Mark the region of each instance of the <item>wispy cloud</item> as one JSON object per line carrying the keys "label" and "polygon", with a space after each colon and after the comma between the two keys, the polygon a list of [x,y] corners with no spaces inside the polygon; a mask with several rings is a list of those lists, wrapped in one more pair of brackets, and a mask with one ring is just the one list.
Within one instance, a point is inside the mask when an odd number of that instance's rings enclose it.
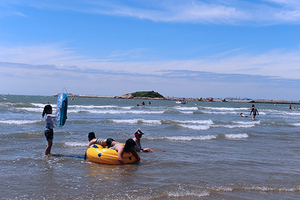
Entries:
{"label": "wispy cloud", "polygon": [[71,10],[75,12],[80,12],[105,15],[119,16],[143,19],[159,22],[199,23],[211,24],[231,24],[235,25],[244,24],[257,24],[261,25],[274,24],[291,23],[300,24],[300,2],[293,0],[272,0],[250,1],[242,0],[238,1],[232,0],[225,1],[221,0],[212,1],[204,0],[162,0],[145,1],[131,0],[123,1],[119,0],[101,1],[92,0],[88,1],[80,0],[71,3],[65,0],[56,0],[45,2],[46,1],[30,0],[24,1],[20,0],[8,1],[4,0],[0,5],[0,9],[8,15],[10,10],[10,15],[16,14],[26,16],[18,10],[17,6],[25,6],[41,9]]}
{"label": "wispy cloud", "polygon": [[231,51],[237,51],[234,55],[223,57],[226,53],[195,60],[183,60],[147,61],[134,61],[134,59],[124,60],[124,54],[127,57],[134,57],[135,53],[143,55],[143,50],[135,50],[123,52],[119,52],[110,56],[103,58],[93,58],[86,56],[80,55],[74,50],[63,47],[57,44],[53,45],[8,48],[0,47],[0,62],[28,64],[31,65],[53,65],[60,69],[80,69],[82,72],[91,70],[100,71],[108,71],[116,73],[136,73],[148,75],[164,75],[166,70],[171,70],[175,71],[186,70],[225,74],[234,74],[257,75],[282,78],[299,79],[300,75],[299,65],[300,61],[300,51],[296,50],[292,51],[276,50],[269,51],[262,54],[239,54],[237,49]]}
{"label": "wispy cloud", "polygon": [[237,19],[241,20],[247,18],[242,10],[240,11],[234,7],[220,4],[216,4],[206,3],[199,1],[180,1],[152,1],[152,5],[144,5],[140,7],[130,6],[123,3],[117,4],[110,4],[107,8],[99,7],[93,11],[96,13],[111,15],[116,15],[121,16],[138,18],[142,19],[146,19],[159,22],[181,22],[204,23],[226,23],[230,24],[234,23]]}

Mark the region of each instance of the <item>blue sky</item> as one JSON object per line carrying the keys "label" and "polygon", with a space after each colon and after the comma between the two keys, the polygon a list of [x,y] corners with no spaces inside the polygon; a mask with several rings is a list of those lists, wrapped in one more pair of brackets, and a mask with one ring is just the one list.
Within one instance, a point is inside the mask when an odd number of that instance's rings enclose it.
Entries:
{"label": "blue sky", "polygon": [[107,0],[53,0],[49,1],[33,0],[0,0],[0,94],[49,95],[62,92],[65,87],[68,92],[76,94],[117,95],[138,91],[156,91],[165,96],[188,97],[209,97],[222,98],[229,97],[296,100],[300,100],[300,25],[300,2],[296,0],[193,0]]}

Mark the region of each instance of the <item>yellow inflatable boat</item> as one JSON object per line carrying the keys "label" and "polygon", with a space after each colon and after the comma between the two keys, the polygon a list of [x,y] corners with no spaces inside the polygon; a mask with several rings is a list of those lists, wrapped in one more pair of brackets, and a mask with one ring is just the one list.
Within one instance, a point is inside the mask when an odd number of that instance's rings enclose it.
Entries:
{"label": "yellow inflatable boat", "polygon": [[[115,150],[107,148],[103,148],[102,146],[97,144],[93,144],[88,148],[86,153],[89,160],[93,162],[101,163],[106,164],[120,164],[120,162],[118,160],[118,152]],[[132,153],[124,152],[123,157],[124,162],[127,164],[136,162],[138,160],[131,154]]]}

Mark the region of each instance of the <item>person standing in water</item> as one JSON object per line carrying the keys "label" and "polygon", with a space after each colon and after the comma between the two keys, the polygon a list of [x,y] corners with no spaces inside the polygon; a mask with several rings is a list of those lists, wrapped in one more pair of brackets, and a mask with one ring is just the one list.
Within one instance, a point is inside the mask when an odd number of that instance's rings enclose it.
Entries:
{"label": "person standing in water", "polygon": [[256,117],[256,113],[258,116],[259,114],[258,110],[254,107],[254,105],[253,103],[250,113],[250,116],[252,112],[253,114],[253,119],[256,120],[255,115]]}
{"label": "person standing in water", "polygon": [[53,142],[53,137],[54,133],[53,131],[54,125],[54,121],[56,116],[53,114],[52,113],[52,106],[49,104],[47,104],[44,108],[43,112],[42,117],[45,117],[46,124],[46,128],[44,132],[45,136],[47,140],[48,144],[45,151],[45,155],[49,155],[50,154]]}

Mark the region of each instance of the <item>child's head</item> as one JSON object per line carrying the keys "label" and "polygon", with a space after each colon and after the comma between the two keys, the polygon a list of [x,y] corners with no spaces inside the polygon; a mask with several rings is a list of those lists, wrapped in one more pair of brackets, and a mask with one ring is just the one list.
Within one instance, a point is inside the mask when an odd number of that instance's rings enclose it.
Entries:
{"label": "child's head", "polygon": [[142,137],[142,135],[143,133],[139,130],[134,133],[135,135],[135,137]]}
{"label": "child's head", "polygon": [[43,118],[45,115],[46,114],[52,114],[52,106],[49,104],[47,104],[44,108],[42,116]]}
{"label": "child's head", "polygon": [[94,132],[90,132],[88,135],[88,137],[89,141],[95,138],[96,138],[95,135],[95,133]]}
{"label": "child's head", "polygon": [[126,141],[124,149],[125,152],[130,152],[134,150],[136,146],[136,144],[134,140],[133,139],[130,139],[126,140]]}
{"label": "child's head", "polygon": [[110,147],[112,142],[115,141],[115,140],[111,138],[107,138],[106,141],[107,146],[109,146]]}

